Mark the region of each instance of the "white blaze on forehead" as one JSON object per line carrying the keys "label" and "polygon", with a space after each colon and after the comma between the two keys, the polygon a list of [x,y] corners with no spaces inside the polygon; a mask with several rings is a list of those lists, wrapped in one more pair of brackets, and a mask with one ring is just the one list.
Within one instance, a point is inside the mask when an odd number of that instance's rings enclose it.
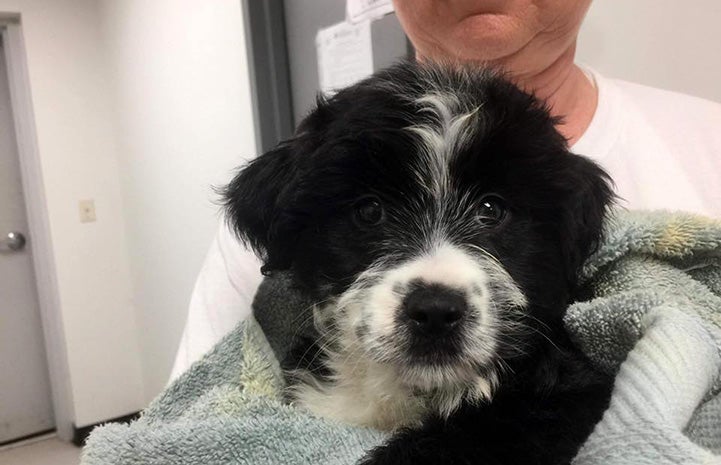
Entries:
{"label": "white blaze on forehead", "polygon": [[477,122],[477,112],[480,107],[471,110],[463,108],[458,98],[449,92],[436,91],[425,95],[415,101],[421,107],[419,116],[430,116],[426,122],[411,126],[407,129],[420,138],[420,163],[416,175],[421,185],[435,194],[440,194],[446,190],[449,185],[448,167],[455,153],[467,145],[473,133],[474,122]]}

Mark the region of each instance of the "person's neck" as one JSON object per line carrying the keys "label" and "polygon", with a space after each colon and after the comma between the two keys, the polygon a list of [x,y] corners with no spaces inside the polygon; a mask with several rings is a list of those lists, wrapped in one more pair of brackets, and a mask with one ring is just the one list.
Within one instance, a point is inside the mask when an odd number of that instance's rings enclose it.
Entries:
{"label": "person's neck", "polygon": [[574,62],[575,44],[549,66],[541,71],[525,75],[517,74],[514,80],[519,87],[541,99],[546,101],[553,116],[561,117],[562,121],[557,128],[562,135],[567,139],[570,146],[579,140],[590,124],[596,109],[598,101],[597,92],[592,82],[586,77],[584,73]]}

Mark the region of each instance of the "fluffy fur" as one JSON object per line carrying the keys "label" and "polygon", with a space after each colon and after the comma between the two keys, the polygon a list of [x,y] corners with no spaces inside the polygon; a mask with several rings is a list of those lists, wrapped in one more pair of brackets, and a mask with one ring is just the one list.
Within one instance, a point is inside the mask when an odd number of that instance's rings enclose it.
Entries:
{"label": "fluffy fur", "polygon": [[458,67],[402,63],[317,103],[317,107],[300,125],[295,136],[244,167],[224,191],[228,217],[237,232],[264,259],[263,273],[289,269],[300,289],[317,303],[306,317],[313,318],[318,337],[297,341],[284,365],[288,370],[291,399],[321,416],[396,432],[390,441],[367,455],[364,464],[482,463],[487,464],[567,464],[600,417],[608,401],[612,380],[595,371],[567,339],[560,319],[577,290],[576,273],[599,239],[602,221],[612,197],[608,176],[590,160],[571,154],[544,105],[492,72]]}

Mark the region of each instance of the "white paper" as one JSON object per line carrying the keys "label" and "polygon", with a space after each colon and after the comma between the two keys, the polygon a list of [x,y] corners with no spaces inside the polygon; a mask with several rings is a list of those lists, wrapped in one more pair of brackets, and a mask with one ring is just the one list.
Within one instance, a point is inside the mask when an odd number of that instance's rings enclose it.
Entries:
{"label": "white paper", "polygon": [[347,0],[346,7],[346,13],[347,21],[354,23],[366,20],[374,20],[394,11],[392,0]]}
{"label": "white paper", "polygon": [[373,73],[373,64],[370,22],[364,21],[357,24],[343,22],[318,31],[316,41],[320,87],[322,92],[329,93],[353,84]]}

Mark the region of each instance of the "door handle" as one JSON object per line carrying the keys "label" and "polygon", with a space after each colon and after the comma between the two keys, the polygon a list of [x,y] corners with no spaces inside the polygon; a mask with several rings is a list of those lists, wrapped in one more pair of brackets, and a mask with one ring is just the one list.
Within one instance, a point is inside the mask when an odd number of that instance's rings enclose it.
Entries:
{"label": "door handle", "polygon": [[25,246],[27,241],[25,237],[22,233],[18,232],[8,232],[4,238],[0,239],[0,251],[4,251],[3,249],[11,251],[17,251],[22,250]]}

